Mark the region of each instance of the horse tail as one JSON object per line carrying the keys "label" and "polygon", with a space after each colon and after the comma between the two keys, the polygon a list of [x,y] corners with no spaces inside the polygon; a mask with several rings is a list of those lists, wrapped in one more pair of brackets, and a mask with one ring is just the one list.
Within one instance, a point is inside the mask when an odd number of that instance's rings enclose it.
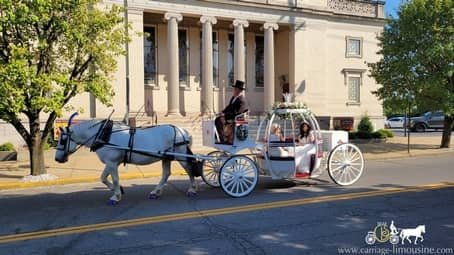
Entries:
{"label": "horse tail", "polygon": [[[204,162],[195,158],[191,157],[187,157],[187,161],[190,167],[190,171],[193,176],[198,177],[202,175],[203,173],[203,164]],[[184,134],[185,140],[189,142],[188,143],[186,147],[186,151],[187,155],[194,155],[194,154],[191,149],[193,141],[192,137],[187,130],[183,129],[184,130]]]}

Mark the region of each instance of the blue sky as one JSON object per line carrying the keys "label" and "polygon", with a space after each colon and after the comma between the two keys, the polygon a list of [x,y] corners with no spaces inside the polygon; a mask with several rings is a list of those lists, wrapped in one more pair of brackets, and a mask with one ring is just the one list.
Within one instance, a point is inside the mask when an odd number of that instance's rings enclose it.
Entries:
{"label": "blue sky", "polygon": [[401,0],[386,0],[385,5],[385,14],[386,16],[391,15],[395,16],[399,6],[401,2]]}

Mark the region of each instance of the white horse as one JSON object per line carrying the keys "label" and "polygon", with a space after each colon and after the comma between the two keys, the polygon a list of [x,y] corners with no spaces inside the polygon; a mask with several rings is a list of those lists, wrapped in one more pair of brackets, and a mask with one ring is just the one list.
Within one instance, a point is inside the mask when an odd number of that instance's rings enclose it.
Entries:
{"label": "white horse", "polygon": [[[193,174],[195,163],[190,158],[182,156],[168,157],[162,157],[156,154],[140,153],[144,151],[157,152],[172,152],[184,154],[190,154],[191,137],[186,130],[170,125],[162,125],[154,127],[142,128],[137,128],[133,137],[133,149],[139,151],[133,152],[126,149],[130,144],[130,130],[129,126],[118,124],[114,124],[108,144],[100,147],[96,151],[97,156],[105,165],[104,171],[101,175],[101,180],[108,188],[114,192],[109,201],[112,206],[120,201],[123,193],[123,189],[119,183],[118,165],[125,162],[140,165],[147,165],[162,160],[162,177],[159,183],[149,195],[149,199],[155,199],[162,195],[162,191],[171,173],[171,160],[177,160],[186,171],[190,180],[190,185],[186,195],[191,196],[195,195],[197,191],[197,185]],[[70,154],[76,151],[81,146],[92,147],[104,122],[99,120],[90,120],[81,122],[71,126],[70,120],[67,128],[61,130],[60,138],[56,149],[55,160],[61,163],[66,162]],[[113,183],[109,182],[107,178],[110,174]]]}
{"label": "white horse", "polygon": [[411,243],[411,239],[408,237],[413,236],[415,237],[414,244],[417,244],[417,241],[419,237],[421,240],[421,242],[425,240],[424,239],[422,235],[423,234],[425,233],[425,225],[418,225],[416,228],[412,229],[402,229],[400,233],[400,237],[402,241],[402,245],[403,244],[405,239],[409,241],[409,243]]}

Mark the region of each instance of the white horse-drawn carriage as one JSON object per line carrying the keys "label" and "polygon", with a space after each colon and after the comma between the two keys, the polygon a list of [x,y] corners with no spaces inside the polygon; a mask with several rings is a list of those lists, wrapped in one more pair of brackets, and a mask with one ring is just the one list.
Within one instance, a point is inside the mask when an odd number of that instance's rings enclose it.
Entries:
{"label": "white horse-drawn carriage", "polygon": [[[233,124],[233,144],[219,143],[214,120],[205,120],[202,125],[204,145],[217,149],[205,155],[191,153],[191,137],[186,130],[170,125],[161,125],[154,127],[146,127],[132,128],[120,123],[114,124],[109,120],[90,120],[71,126],[71,117],[67,128],[62,129],[55,158],[60,163],[66,162],[69,156],[82,146],[90,147],[105,165],[101,180],[114,193],[109,202],[114,205],[119,202],[124,192],[119,183],[118,166],[123,163],[144,165],[162,160],[162,180],[150,194],[149,198],[158,198],[170,174],[170,161],[177,160],[186,171],[190,179],[188,195],[194,195],[198,189],[194,177],[201,176],[208,185],[220,188],[231,197],[243,197],[251,193],[257,185],[260,175],[270,176],[274,179],[297,179],[296,173],[300,164],[310,165],[310,179],[321,175],[323,169],[327,169],[332,180],[339,185],[350,185],[357,181],[363,172],[364,160],[361,152],[355,145],[348,143],[348,133],[343,131],[321,131],[314,115],[307,109],[297,104],[286,103],[270,111],[261,122],[258,128],[256,138],[249,136],[249,124],[246,114],[238,115]],[[297,127],[304,122],[308,123],[313,129],[314,142],[311,144],[299,145]],[[271,140],[271,127],[275,124],[283,128],[282,139],[278,141]],[[110,174],[112,182],[107,179]]]}
{"label": "white horse-drawn carriage", "polygon": [[[233,197],[242,197],[250,194],[258,183],[259,175],[269,176],[274,179],[298,179],[296,174],[299,165],[307,163],[310,167],[310,178],[318,177],[326,169],[334,182],[340,185],[351,185],[359,179],[364,169],[364,158],[359,148],[352,144],[348,143],[348,133],[344,131],[325,131],[321,130],[314,114],[302,105],[285,103],[276,107],[265,116],[258,127],[256,137],[248,137],[248,122],[241,116],[241,121],[235,121],[234,140],[233,145],[229,145],[217,143],[216,131],[213,120],[203,121],[203,141],[205,146],[213,147],[217,149],[207,154],[213,158],[205,160],[202,178],[209,185],[215,187],[221,187],[226,194]],[[298,128],[301,123],[307,123],[312,127],[315,140],[313,144],[300,144],[298,140]],[[277,141],[272,139],[272,127],[280,127],[282,131],[282,139]],[[247,149],[246,153],[238,153]],[[302,162],[307,159],[311,162]]]}

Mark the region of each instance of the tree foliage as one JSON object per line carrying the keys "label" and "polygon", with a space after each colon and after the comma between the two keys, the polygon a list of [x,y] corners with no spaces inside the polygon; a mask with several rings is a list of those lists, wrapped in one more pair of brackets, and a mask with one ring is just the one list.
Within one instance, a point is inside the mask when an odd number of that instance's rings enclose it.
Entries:
{"label": "tree foliage", "polygon": [[441,110],[445,113],[445,131],[442,140],[442,147],[449,147],[450,131],[454,122],[454,81],[453,77],[454,69],[454,0],[409,0],[400,6],[397,19],[391,17],[387,19],[383,32],[379,37],[381,49],[378,53],[384,57],[378,62],[371,64],[371,75],[383,86],[375,92],[378,97],[386,101],[389,108],[400,108],[408,101],[419,108],[429,109],[434,111]]}
{"label": "tree foliage", "polygon": [[[30,149],[33,175],[33,148],[43,148],[56,116],[61,116],[63,110],[74,96],[83,92],[89,92],[103,103],[108,105],[114,93],[110,81],[110,74],[116,70],[118,56],[124,53],[124,47],[127,37],[124,32],[122,9],[117,6],[105,6],[98,0],[0,0],[0,118],[12,124],[18,131],[24,139]],[[39,128],[40,116],[45,112],[47,119],[43,131]],[[30,125],[28,131],[23,125],[21,121],[26,117]]]}

